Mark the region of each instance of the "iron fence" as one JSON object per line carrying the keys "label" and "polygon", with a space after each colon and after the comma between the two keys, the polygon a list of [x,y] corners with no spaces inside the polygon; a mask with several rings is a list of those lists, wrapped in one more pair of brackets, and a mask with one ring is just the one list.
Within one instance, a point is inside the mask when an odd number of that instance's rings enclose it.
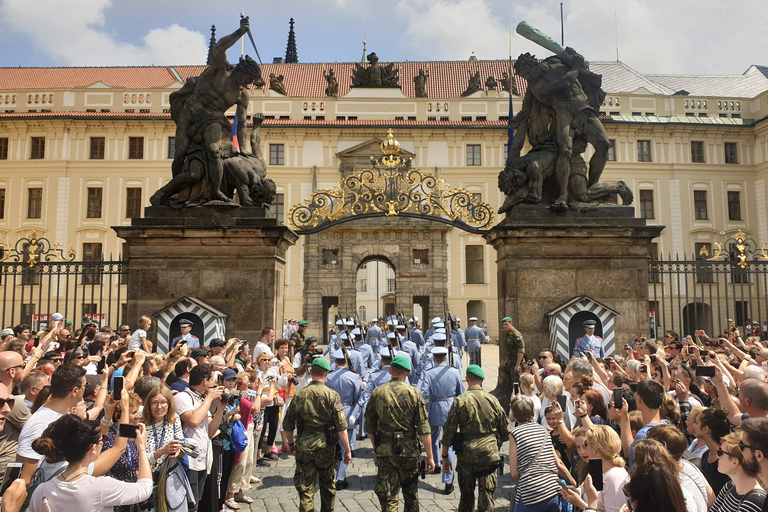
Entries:
{"label": "iron fence", "polygon": [[85,317],[101,326],[109,325],[115,328],[125,321],[125,308],[127,277],[127,262],[117,260],[89,262],[81,261],[51,262],[39,262],[32,266],[26,261],[0,263],[0,287],[2,291],[2,326],[13,326],[20,323],[30,325],[33,331],[42,330],[47,326],[49,315],[58,312],[74,323],[75,328],[80,327]]}
{"label": "iron fence", "polygon": [[663,330],[673,330],[681,335],[694,335],[696,330],[704,330],[710,337],[725,332],[734,326],[739,327],[743,334],[746,325],[759,326],[763,339],[768,328],[768,261],[732,258],[723,261],[703,260],[669,259],[658,258],[649,262],[649,310],[651,314],[651,333],[653,337],[654,324],[659,331],[655,337],[663,337]]}

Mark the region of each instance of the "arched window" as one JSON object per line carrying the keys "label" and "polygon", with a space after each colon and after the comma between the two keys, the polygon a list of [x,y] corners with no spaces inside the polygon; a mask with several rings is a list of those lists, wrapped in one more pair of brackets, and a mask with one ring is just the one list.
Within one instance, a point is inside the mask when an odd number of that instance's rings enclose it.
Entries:
{"label": "arched window", "polygon": [[366,307],[362,305],[360,305],[358,311],[359,309],[359,320],[363,322],[367,322],[367,314]]}

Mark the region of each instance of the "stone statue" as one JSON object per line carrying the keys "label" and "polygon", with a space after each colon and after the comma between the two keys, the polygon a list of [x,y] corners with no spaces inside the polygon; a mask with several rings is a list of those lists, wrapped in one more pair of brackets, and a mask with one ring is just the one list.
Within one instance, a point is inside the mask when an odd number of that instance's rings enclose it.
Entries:
{"label": "stone statue", "polygon": [[485,83],[485,86],[487,90],[496,90],[498,84],[496,80],[493,76],[489,76]]}
{"label": "stone statue", "polygon": [[[248,143],[246,139],[246,115],[249,102],[249,84],[263,85],[261,70],[258,64],[248,56],[242,57],[236,66],[230,65],[226,57],[226,50],[235,44],[249,29],[248,17],[243,17],[238,30],[220,39],[212,48],[211,63],[199,77],[189,78],[183,87],[170,95],[171,116],[176,123],[175,152],[172,168],[172,180],[156,192],[150,199],[152,205],[170,205],[176,207],[195,206],[203,204],[219,204],[234,205],[233,190],[225,187],[224,175],[226,166],[235,163],[225,161],[232,158],[259,160],[246,151]],[[232,126],[224,113],[236,104],[237,142],[242,151],[239,156],[233,144]]]}
{"label": "stone statue", "polygon": [[326,96],[333,97],[338,96],[338,92],[339,86],[333,68],[330,68],[327,74],[324,72],[324,76],[327,82],[327,86],[325,92]]}
{"label": "stone statue", "polygon": [[478,91],[482,90],[480,76],[477,70],[474,75],[470,72],[469,76],[467,89],[462,93],[461,92],[461,97],[465,97],[470,95]]}
{"label": "stone statue", "polygon": [[285,88],[284,81],[284,75],[275,76],[275,73],[270,73],[270,83],[269,88],[282,95],[287,96],[287,92]]}
{"label": "stone statue", "polygon": [[400,88],[398,75],[399,69],[394,68],[394,62],[382,67],[379,63],[378,56],[373,52],[368,55],[368,59],[370,64],[367,68],[358,63],[353,71],[352,82],[353,87]]}
{"label": "stone statue", "polygon": [[413,78],[415,86],[415,97],[427,97],[426,86],[427,79],[429,78],[429,73],[427,70],[426,74],[423,69],[420,69],[418,75]]}
{"label": "stone statue", "polygon": [[[610,143],[597,113],[605,94],[601,88],[601,76],[590,72],[584,57],[567,47],[557,55],[540,62],[528,53],[521,55],[515,63],[515,72],[529,82],[521,109],[509,124],[518,131],[511,144],[505,168],[499,175],[499,188],[507,197],[499,212],[506,212],[521,202],[537,204],[544,200],[543,192],[545,181],[554,177],[557,192],[551,202],[555,210],[564,211],[572,201],[581,203],[607,201],[612,194],[619,194],[626,205],[632,202],[633,195],[624,182],[613,184],[599,184],[599,179],[605,165]],[[588,168],[582,156],[588,143],[595,149]],[[527,136],[532,148],[526,156],[519,156]]]}
{"label": "stone statue", "polygon": [[504,71],[500,82],[502,86],[502,90],[508,92],[513,95],[519,96],[519,94],[515,80],[507,73],[509,72]]}

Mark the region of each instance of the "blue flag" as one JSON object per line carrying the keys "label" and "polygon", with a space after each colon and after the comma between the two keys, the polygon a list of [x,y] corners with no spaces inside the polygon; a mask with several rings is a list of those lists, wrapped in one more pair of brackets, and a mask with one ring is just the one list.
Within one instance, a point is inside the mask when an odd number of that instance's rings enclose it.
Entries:
{"label": "blue flag", "polygon": [[237,136],[238,121],[238,117],[236,114],[234,117],[234,121],[232,125],[232,132],[233,144],[235,148],[238,153],[240,152],[239,142]]}

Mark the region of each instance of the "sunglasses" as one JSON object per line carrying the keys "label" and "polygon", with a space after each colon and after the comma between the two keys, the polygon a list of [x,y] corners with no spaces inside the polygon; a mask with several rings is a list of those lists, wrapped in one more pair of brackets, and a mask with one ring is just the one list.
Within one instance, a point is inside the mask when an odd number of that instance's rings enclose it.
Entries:
{"label": "sunglasses", "polygon": [[749,448],[751,450],[755,451],[755,447],[746,444],[742,441],[739,441],[739,449],[743,452],[745,448]]}
{"label": "sunglasses", "polygon": [[15,402],[15,398],[11,397],[4,399],[0,399],[0,409],[4,409],[7,404],[8,406],[11,410],[14,406]]}
{"label": "sunglasses", "polygon": [[738,458],[738,456],[725,451],[720,448],[718,448],[716,454],[717,452],[717,456],[720,457],[724,454],[734,458]]}
{"label": "sunglasses", "polygon": [[14,366],[1,370],[0,371],[7,372],[14,369],[19,369],[24,368],[24,364],[20,364],[22,365],[18,365]]}

